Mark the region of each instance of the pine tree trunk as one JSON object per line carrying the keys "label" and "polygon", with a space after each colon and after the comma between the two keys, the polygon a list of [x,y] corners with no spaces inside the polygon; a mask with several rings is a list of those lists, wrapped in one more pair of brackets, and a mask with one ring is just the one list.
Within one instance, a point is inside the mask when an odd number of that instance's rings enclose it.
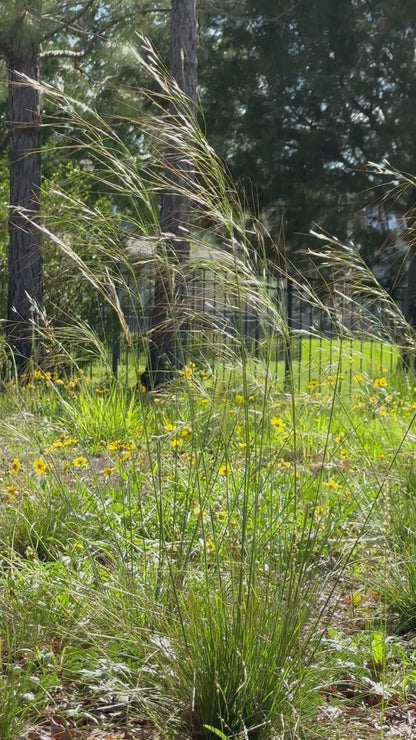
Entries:
{"label": "pine tree trunk", "polygon": [[[149,351],[148,366],[142,378],[144,385],[149,388],[158,386],[171,377],[173,372],[185,363],[187,329],[185,316],[186,288],[186,280],[185,273],[190,253],[189,234],[191,211],[189,199],[179,191],[192,179],[192,163],[180,153],[172,149],[166,155],[165,179],[171,183],[171,189],[162,196],[160,224],[162,235],[166,235],[164,243],[165,254],[159,263],[158,271],[155,277],[155,290],[149,330]],[[197,60],[196,47],[197,39],[196,0],[172,0],[171,13],[170,72],[191,103],[191,114],[195,114],[196,89],[197,79]],[[171,105],[172,117],[177,111]]]}
{"label": "pine tree trunk", "polygon": [[13,52],[7,59],[9,91],[9,115],[10,125],[9,158],[10,196],[8,271],[8,309],[6,339],[14,360],[19,375],[23,374],[33,350],[33,320],[36,316],[33,306],[42,302],[42,258],[40,233],[37,227],[27,222],[19,212],[19,208],[26,208],[35,224],[39,213],[41,155],[40,151],[41,141],[39,103],[39,92],[21,79],[19,72],[37,81],[38,77],[39,49],[37,43],[30,43],[22,37],[21,44],[17,38],[13,46]]}

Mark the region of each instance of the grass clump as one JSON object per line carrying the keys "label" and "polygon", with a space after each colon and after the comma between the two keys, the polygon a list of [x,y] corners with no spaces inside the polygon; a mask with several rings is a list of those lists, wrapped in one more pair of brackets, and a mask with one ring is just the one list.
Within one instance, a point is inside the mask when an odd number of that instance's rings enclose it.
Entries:
{"label": "grass clump", "polygon": [[[377,631],[384,635],[387,624],[377,572],[388,573],[383,531],[386,514],[386,481],[403,481],[404,467],[396,462],[410,456],[412,445],[406,434],[412,418],[412,392],[397,395],[387,415],[379,416],[372,400],[374,379],[361,381],[350,401],[333,389],[329,399],[308,392],[289,399],[272,383],[241,386],[241,377],[230,375],[193,383],[180,377],[168,393],[141,400],[135,407],[139,426],[126,427],[117,440],[105,422],[94,433],[75,436],[78,398],[65,399],[61,408],[47,402],[57,394],[48,384],[24,392],[45,400],[42,412],[33,422],[37,432],[23,454],[13,444],[9,422],[0,535],[4,566],[0,589],[10,616],[3,625],[2,645],[8,645],[5,662],[12,669],[24,653],[40,686],[59,680],[60,690],[74,692],[67,718],[79,724],[99,715],[102,698],[113,696],[126,722],[152,722],[169,735],[181,730],[191,735],[210,737],[214,728],[225,735],[299,737],[324,700],[324,686],[335,685],[342,702],[345,670],[328,657],[327,627],[334,619],[340,643],[353,639],[361,656],[366,637]],[[354,698],[373,693],[371,674],[358,666],[354,674]],[[17,445],[21,445],[27,421],[7,398],[7,402]],[[39,713],[61,711],[60,700],[41,690]],[[79,384],[74,393],[92,402],[91,414],[95,414],[95,390]],[[126,390],[114,384],[111,403],[125,407]],[[50,666],[31,658],[40,651],[53,654]],[[88,712],[75,709],[80,696],[88,696]],[[47,468],[39,474],[32,464],[42,457]],[[354,624],[360,624],[356,639],[348,636]],[[388,686],[400,683],[398,676],[389,674]],[[392,545],[390,559],[400,568]],[[74,415],[68,415],[68,403],[74,404]]]}
{"label": "grass clump", "polygon": [[[6,617],[0,625],[3,659],[0,687],[11,707],[1,717],[3,736],[10,737],[26,722],[59,715],[66,729],[88,737],[88,722],[128,732],[146,727],[164,737],[309,738],[320,736],[328,705],[337,713],[348,700],[382,706],[396,693],[399,703],[411,695],[414,651],[410,644],[390,649],[389,605],[384,584],[400,573],[394,608],[409,629],[414,609],[410,460],[413,454],[414,387],[395,366],[401,345],[412,338],[398,313],[396,329],[404,334],[393,348],[382,314],[391,322],[394,306],[380,293],[382,312],[359,308],[364,286],[372,299],[377,290],[358,261],[334,239],[323,252],[338,292],[337,276],[345,278],[346,253],[353,290],[345,295],[356,307],[364,335],[357,340],[343,323],[336,302],[332,312],[307,285],[301,286],[337,330],[337,342],[316,334],[307,341],[307,363],[301,336],[290,330],[281,306],[269,298],[258,257],[266,236],[260,225],[249,225],[224,172],[191,115],[166,116],[164,107],[169,96],[180,95],[146,46],[147,59],[135,58],[158,81],[162,94],[148,97],[154,112],[140,123],[153,155],[141,170],[111,124],[99,120],[94,111],[49,89],[44,91],[61,109],[60,126],[90,152],[93,175],[117,201],[136,198],[133,210],[108,209],[105,220],[89,205],[60,193],[59,223],[50,218],[39,228],[76,266],[85,282],[99,293],[121,326],[133,366],[124,381],[113,379],[106,346],[81,322],[66,333],[96,355],[91,371],[82,373],[68,354],[63,372],[57,367],[65,352],[65,342],[45,319],[37,330],[40,349],[48,348],[52,368],[35,368],[23,387],[9,382],[0,401],[4,408],[1,425],[0,597]],[[135,312],[143,303],[139,276],[144,268],[169,274],[174,285],[195,286],[198,270],[209,269],[224,310],[221,316],[210,315],[186,294],[166,311],[166,329],[197,334],[197,352],[190,341],[183,365],[162,389],[145,390],[139,381],[148,342],[135,343],[119,298],[121,291]],[[166,186],[160,165],[167,142],[193,160],[196,173],[187,193],[194,210],[191,258],[185,266],[167,259],[157,225],[155,198]],[[242,328],[241,307],[249,305],[267,333],[257,357],[251,357]],[[132,258],[124,244],[132,232],[148,251]],[[98,255],[93,268],[85,255],[87,247]],[[13,698],[34,694],[28,707]],[[400,666],[389,668],[400,655]]]}

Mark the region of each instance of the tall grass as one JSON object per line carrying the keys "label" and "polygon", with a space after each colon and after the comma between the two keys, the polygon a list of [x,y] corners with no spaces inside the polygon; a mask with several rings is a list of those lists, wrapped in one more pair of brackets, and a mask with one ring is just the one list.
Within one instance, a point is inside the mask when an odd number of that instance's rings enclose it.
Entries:
{"label": "tall grass", "polygon": [[[159,92],[147,94],[150,112],[119,122],[137,128],[152,156],[137,160],[117,133],[117,123],[101,120],[93,109],[43,85],[42,93],[59,108],[58,130],[71,146],[83,146],[92,162],[91,179],[106,190],[116,208],[105,213],[58,190],[59,212],[45,214],[42,234],[77,269],[87,289],[95,289],[117,317],[128,344],[133,345],[125,311],[141,314],[140,275],[163,269],[189,287],[201,268],[207,269],[232,314],[240,315],[239,306],[249,304],[266,328],[269,339],[254,372],[241,327],[226,318],[221,326],[197,310],[198,303],[185,295],[179,306],[171,306],[170,320],[198,327],[199,351],[163,389],[148,393],[112,380],[104,346],[88,326],[67,327],[66,333],[100,358],[103,381],[97,385],[78,372],[64,336],[45,317],[38,331],[41,357],[48,348],[50,365],[66,365],[64,374],[36,370],[29,388],[14,389],[17,410],[2,431],[10,439],[4,475],[8,497],[0,516],[0,540],[6,574],[1,587],[4,604],[13,590],[28,601],[8,605],[6,666],[13,666],[22,650],[30,673],[46,687],[49,682],[90,701],[84,712],[72,713],[83,721],[96,719],[103,706],[114,706],[114,719],[127,729],[130,721],[152,722],[164,736],[275,738],[314,737],[311,722],[331,674],[322,656],[323,641],[347,579],[360,568],[360,543],[382,528],[384,484],[411,443],[411,388],[390,393],[392,379],[364,373],[355,379],[354,409],[340,391],[340,356],[323,369],[324,381],[298,394],[288,361],[285,391],[273,381],[271,347],[279,340],[289,361],[293,338],[283,308],[272,300],[262,280],[266,267],[263,227],[247,216],[223,167],[205,139],[177,86],[168,77],[146,42],[141,53],[130,50],[139,67],[157,83]],[[342,294],[337,278],[343,276],[342,298],[356,302],[362,335],[385,337],[383,312],[393,316],[407,343],[413,341],[405,322],[356,257],[338,242],[326,238],[322,269],[331,269],[335,296]],[[191,159],[195,175],[185,188],[193,209],[190,262],[183,266],[168,257],[158,225],[157,197],[167,186],[161,165],[167,145]],[[326,312],[343,339],[353,331],[342,323],[336,300],[329,306],[307,285],[301,284],[312,302]],[[58,692],[46,691],[38,697],[39,713],[56,706],[64,715]],[[211,372],[208,359],[213,332],[217,332],[221,373]],[[376,314],[358,309],[363,290],[384,308]],[[165,113],[171,97],[180,99],[175,118]],[[19,712],[4,719],[6,738]],[[31,409],[34,421],[29,431],[23,408]],[[346,290],[346,265],[355,291]],[[137,358],[134,376],[139,378],[143,360]],[[142,251],[129,252],[132,236]],[[149,347],[143,337],[141,358]],[[221,341],[228,332],[234,343]]]}

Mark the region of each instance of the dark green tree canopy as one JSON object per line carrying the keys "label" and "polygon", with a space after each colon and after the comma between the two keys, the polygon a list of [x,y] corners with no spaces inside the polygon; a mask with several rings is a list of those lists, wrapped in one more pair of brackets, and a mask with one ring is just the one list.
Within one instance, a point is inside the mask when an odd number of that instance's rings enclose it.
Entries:
{"label": "dark green tree canopy", "polygon": [[[400,4],[373,0],[292,0],[241,0],[237,3],[229,1],[224,12],[212,15],[204,29],[200,57],[201,94],[208,134],[235,176],[249,192],[254,188],[260,210],[267,214],[274,229],[284,219],[286,238],[293,249],[305,243],[305,238],[295,233],[308,231],[313,221],[344,238],[355,237],[363,243],[361,208],[378,200],[380,192],[375,181],[365,171],[367,162],[388,159],[396,167],[413,172],[416,164],[416,145],[413,129],[413,111],[416,88],[415,35],[416,31],[416,5],[408,1]],[[370,259],[374,258],[371,235],[365,237]],[[380,244],[380,234],[373,243]]]}

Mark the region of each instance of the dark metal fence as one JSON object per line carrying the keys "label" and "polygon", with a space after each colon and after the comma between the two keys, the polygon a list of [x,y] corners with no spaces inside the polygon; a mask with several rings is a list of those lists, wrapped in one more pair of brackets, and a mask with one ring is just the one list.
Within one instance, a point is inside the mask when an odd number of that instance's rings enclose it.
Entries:
{"label": "dark metal fence", "polygon": [[[211,271],[202,270],[194,274],[188,285],[187,316],[188,335],[187,354],[189,359],[203,366],[213,367],[235,351],[238,355],[243,350],[254,359],[266,360],[282,380],[295,377],[299,388],[305,383],[310,384],[337,369],[337,375],[342,375],[342,366],[349,354],[356,355],[349,360],[349,383],[354,372],[359,372],[388,363],[390,371],[398,358],[393,339],[395,329],[394,312],[386,312],[377,301],[369,301],[368,295],[355,295],[353,301],[347,290],[330,291],[325,283],[310,278],[305,286],[275,277],[262,281],[260,291],[256,291],[257,283],[237,293],[233,285],[220,284]],[[140,354],[145,349],[153,297],[153,284],[150,279],[142,283],[136,305],[124,306],[125,314],[136,352]],[[112,341],[112,359],[113,373],[124,371],[128,375],[131,358],[117,327],[114,331]],[[400,310],[404,310],[405,290],[404,286],[383,286]],[[345,350],[340,352],[340,341]],[[288,331],[282,331],[282,326],[286,326]]]}

